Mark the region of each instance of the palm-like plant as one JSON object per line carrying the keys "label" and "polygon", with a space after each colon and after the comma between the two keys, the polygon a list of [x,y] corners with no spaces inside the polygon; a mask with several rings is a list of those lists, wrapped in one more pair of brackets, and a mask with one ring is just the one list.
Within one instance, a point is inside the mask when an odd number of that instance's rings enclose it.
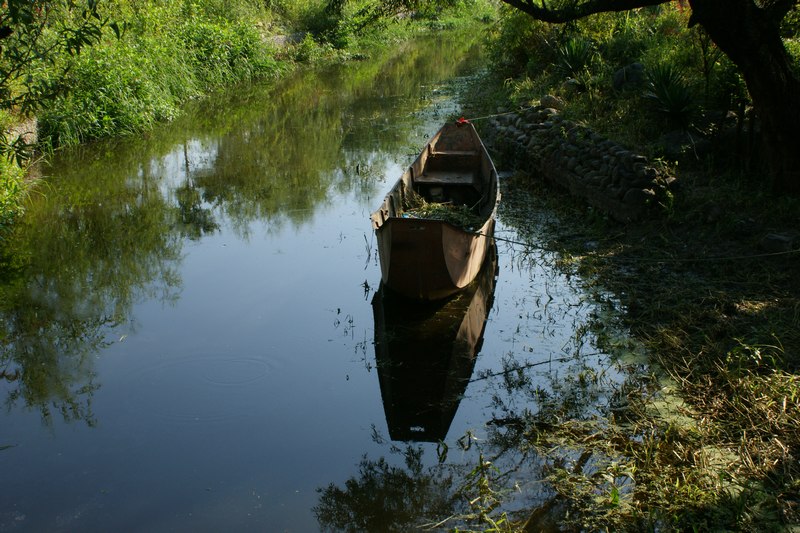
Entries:
{"label": "palm-like plant", "polygon": [[577,38],[572,38],[556,47],[557,64],[556,66],[559,71],[566,76],[578,78],[586,74],[595,60],[597,53],[593,43],[587,39]]}
{"label": "palm-like plant", "polygon": [[689,125],[696,108],[696,101],[689,86],[686,82],[680,69],[669,63],[653,65],[647,71],[647,89],[644,94],[644,98],[653,103],[655,111],[665,116],[668,120],[685,128]]}

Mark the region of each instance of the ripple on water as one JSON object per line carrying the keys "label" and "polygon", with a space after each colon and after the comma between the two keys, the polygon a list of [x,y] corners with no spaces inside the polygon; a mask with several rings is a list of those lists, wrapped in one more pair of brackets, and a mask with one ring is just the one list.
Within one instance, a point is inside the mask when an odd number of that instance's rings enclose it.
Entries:
{"label": "ripple on water", "polygon": [[267,358],[234,356],[219,354],[206,354],[166,359],[142,370],[131,378],[130,384],[134,387],[136,400],[133,404],[134,410],[144,415],[153,416],[173,421],[223,421],[244,416],[252,410],[247,407],[260,400],[267,391],[266,381],[281,367],[279,361]]}

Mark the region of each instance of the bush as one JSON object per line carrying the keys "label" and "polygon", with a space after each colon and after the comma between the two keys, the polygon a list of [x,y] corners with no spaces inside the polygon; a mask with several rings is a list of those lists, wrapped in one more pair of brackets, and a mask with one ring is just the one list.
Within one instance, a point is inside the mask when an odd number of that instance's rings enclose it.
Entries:
{"label": "bush", "polygon": [[68,59],[72,64],[68,74],[71,93],[59,98],[40,115],[40,136],[54,146],[74,144],[99,137],[140,132],[150,128],[154,123],[174,118],[183,102],[221,86],[275,73],[278,69],[278,63],[251,20],[229,21],[223,15],[231,13],[219,9],[217,0],[202,3],[146,4],[141,8],[118,4],[116,14],[124,18],[129,31],[119,40],[107,41],[79,56]]}
{"label": "bush", "polygon": [[[5,157],[0,157],[0,246],[2,246],[5,236],[15,219],[23,210],[22,203],[25,193],[23,169],[13,161],[12,152]],[[0,131],[6,132],[11,129],[14,119],[8,112],[0,111]]]}
{"label": "bush", "polygon": [[648,89],[644,94],[644,98],[652,103],[655,111],[666,117],[670,124],[686,128],[690,123],[696,108],[695,99],[680,70],[671,64],[665,63],[654,65],[647,69],[646,73],[648,80]]}
{"label": "bush", "polygon": [[562,44],[556,47],[557,64],[556,68],[563,76],[570,77],[577,79],[583,79],[589,75],[591,68],[597,57],[597,53],[592,42],[587,39],[576,37],[572,37]]}

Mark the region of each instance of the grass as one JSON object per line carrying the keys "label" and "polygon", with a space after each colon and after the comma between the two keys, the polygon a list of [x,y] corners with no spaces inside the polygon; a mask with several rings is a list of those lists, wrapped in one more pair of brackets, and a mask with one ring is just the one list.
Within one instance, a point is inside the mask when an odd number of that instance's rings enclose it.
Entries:
{"label": "grass", "polygon": [[[0,248],[4,242],[6,234],[11,230],[14,222],[23,211],[22,205],[25,194],[24,170],[12,158],[0,158]],[[11,129],[15,121],[15,117],[5,112],[0,112],[0,129],[7,131]]]}
{"label": "grass", "polygon": [[449,202],[445,203],[435,202],[429,202],[419,195],[415,194],[406,198],[406,202],[402,214],[405,217],[443,221],[466,229],[475,229],[480,228],[485,220],[474,212],[468,205],[455,205]]}
{"label": "grass", "polygon": [[178,114],[183,103],[226,85],[277,74],[281,69],[273,50],[258,31],[259,14],[246,18],[222,18],[213,11],[200,9],[194,4],[177,2],[158,6],[152,5],[145,9],[133,9],[123,4],[114,15],[122,18],[122,25],[128,29],[119,40],[110,38],[80,55],[66,60],[72,64],[69,71],[71,92],[46,106],[40,116],[40,138],[54,147],[76,144],[100,137],[140,133],[149,129],[156,123],[169,120]]}
{"label": "grass", "polygon": [[[595,419],[577,419],[569,413],[569,397],[547,398],[547,408],[525,420],[511,445],[547,459],[547,482],[555,494],[545,505],[530,511],[532,525],[554,513],[564,529],[595,531],[784,531],[800,524],[800,284],[800,237],[796,230],[800,214],[800,200],[774,196],[764,190],[757,159],[749,155],[744,137],[709,136],[714,111],[722,117],[733,101],[747,95],[737,74],[700,34],[680,23],[683,14],[666,7],[585,20],[567,28],[539,24],[509,13],[492,46],[493,77],[507,80],[502,85],[487,78],[475,89],[467,115],[481,116],[534,103],[545,94],[559,95],[565,103],[562,114],[664,165],[680,180],[668,206],[655,218],[624,227],[531,176],[519,172],[508,184],[558,213],[558,219],[535,229],[559,258],[553,265],[581,278],[588,288],[620,302],[590,326],[601,350],[611,354],[642,353],[638,367],[624,386],[613,390],[614,405]],[[567,50],[550,45],[554,42],[578,42],[594,42],[598,54],[581,87],[565,82]],[[686,129],[711,141],[712,150],[704,156],[692,154],[671,159],[662,154],[658,139],[672,128]],[[649,74],[639,86],[612,92],[610,81],[615,69],[637,60]],[[775,254],[761,243],[770,233],[794,235],[794,250]],[[796,58],[796,39],[786,43]],[[513,201],[508,191],[503,202]]]}
{"label": "grass", "polygon": [[[569,511],[563,522],[578,530],[653,531],[691,530],[700,531],[778,531],[800,522],[800,376],[800,282],[796,275],[800,252],[767,255],[758,245],[764,232],[792,228],[800,215],[800,201],[767,197],[748,182],[731,180],[727,186],[706,187],[704,178],[687,174],[676,208],[668,215],[624,228],[600,216],[588,214],[586,207],[522,174],[513,177],[518,187],[535,190],[535,196],[553,204],[562,216],[544,231],[567,260],[561,263],[596,289],[618,297],[623,313],[596,319],[600,348],[612,354],[631,347],[604,333],[615,326],[648,356],[650,373],[641,374],[615,393],[622,408],[606,412],[604,418],[584,420],[568,419],[539,432],[535,418],[529,421],[519,448],[535,450],[550,461],[547,479],[555,492],[554,500]],[[566,460],[571,451],[591,459],[592,468]],[[596,243],[588,252],[584,243]],[[719,210],[708,209],[712,200]]]}

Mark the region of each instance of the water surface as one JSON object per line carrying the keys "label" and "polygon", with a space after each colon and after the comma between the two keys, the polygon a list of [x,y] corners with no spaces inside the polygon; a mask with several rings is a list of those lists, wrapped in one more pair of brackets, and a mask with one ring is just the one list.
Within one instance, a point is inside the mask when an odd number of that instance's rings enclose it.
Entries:
{"label": "water surface", "polygon": [[[0,433],[0,531],[148,530],[313,531],[346,527],[376,530],[411,519],[358,500],[356,490],[367,477],[396,487],[387,464],[416,482],[436,477],[443,507],[413,500],[414,486],[398,497],[418,515],[464,508],[453,492],[494,429],[512,414],[541,409],[541,390],[557,396],[588,364],[607,370],[604,354],[593,354],[581,325],[590,319],[595,306],[577,281],[553,270],[544,251],[533,261],[505,240],[498,247],[498,265],[473,355],[451,393],[441,438],[417,439],[387,427],[385,364],[375,349],[375,300],[381,276],[368,216],[426,139],[446,120],[458,115],[457,81],[481,68],[478,46],[462,37],[445,36],[360,63],[298,73],[278,83],[241,87],[190,106],[184,117],[140,138],[98,143],[58,154],[43,170],[44,178],[0,267],[0,396],[4,400]],[[534,504],[541,496],[532,459],[507,480],[520,486],[518,506]],[[536,236],[524,232],[509,200],[499,222],[497,234],[510,241],[536,242]],[[585,392],[576,410],[602,401],[604,391]],[[331,516],[332,508],[355,510],[349,518]]]}

